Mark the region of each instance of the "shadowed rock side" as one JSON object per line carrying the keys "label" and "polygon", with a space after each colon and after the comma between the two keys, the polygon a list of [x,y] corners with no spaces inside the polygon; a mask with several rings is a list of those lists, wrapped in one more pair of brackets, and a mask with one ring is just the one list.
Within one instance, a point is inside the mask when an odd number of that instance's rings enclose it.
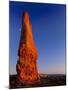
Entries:
{"label": "shadowed rock side", "polygon": [[20,43],[18,53],[19,58],[17,62],[16,68],[17,74],[17,81],[18,83],[27,84],[27,85],[35,83],[40,81],[40,79],[37,69],[37,61],[38,55],[36,47],[35,47],[32,33],[32,27],[30,21],[29,16],[27,12],[24,12],[23,15],[22,23],[21,34]]}

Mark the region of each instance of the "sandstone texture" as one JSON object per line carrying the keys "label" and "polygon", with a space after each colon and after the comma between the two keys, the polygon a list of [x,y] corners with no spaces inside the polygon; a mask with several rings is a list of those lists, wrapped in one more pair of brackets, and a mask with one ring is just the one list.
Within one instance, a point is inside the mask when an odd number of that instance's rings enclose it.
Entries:
{"label": "sandstone texture", "polygon": [[16,67],[17,74],[18,80],[16,80],[24,84],[32,84],[40,81],[40,77],[38,73],[37,67],[37,63],[38,53],[34,43],[32,32],[32,26],[30,21],[29,14],[26,12],[23,13],[22,21],[21,34],[19,47],[18,54],[18,59]]}

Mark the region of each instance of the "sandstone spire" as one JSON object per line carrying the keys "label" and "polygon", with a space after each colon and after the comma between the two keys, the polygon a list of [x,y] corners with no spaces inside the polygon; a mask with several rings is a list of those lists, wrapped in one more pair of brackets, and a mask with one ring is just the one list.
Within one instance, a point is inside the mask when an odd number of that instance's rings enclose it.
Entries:
{"label": "sandstone spire", "polygon": [[23,13],[22,22],[21,35],[19,48],[18,53],[18,57],[19,57],[16,67],[17,73],[18,75],[18,79],[21,83],[26,84],[31,84],[37,81],[39,81],[40,78],[37,70],[37,63],[38,53],[36,47],[35,47],[32,33],[32,28],[29,17],[29,14],[26,12]]}

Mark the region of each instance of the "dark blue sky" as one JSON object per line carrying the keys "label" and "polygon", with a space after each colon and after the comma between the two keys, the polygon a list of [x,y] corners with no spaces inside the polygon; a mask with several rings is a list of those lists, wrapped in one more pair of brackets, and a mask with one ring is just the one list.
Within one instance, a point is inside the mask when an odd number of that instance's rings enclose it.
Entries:
{"label": "dark blue sky", "polygon": [[25,10],[26,11],[28,12],[30,16],[30,20],[32,24],[32,28],[33,36],[35,43],[36,47],[38,50],[38,72],[42,73],[55,74],[64,74],[65,72],[65,21],[66,23],[65,18],[66,18],[65,11],[66,10],[65,5],[49,4],[43,4],[33,3],[17,2],[12,2],[11,0],[9,8],[10,12],[9,10],[10,16],[9,14],[10,18],[9,24],[10,26],[10,50],[9,48],[10,56],[9,55],[10,62],[9,60],[10,68],[10,74],[15,74],[16,72],[16,65],[18,57],[17,55],[18,51],[20,36],[20,32],[22,20],[22,14]]}

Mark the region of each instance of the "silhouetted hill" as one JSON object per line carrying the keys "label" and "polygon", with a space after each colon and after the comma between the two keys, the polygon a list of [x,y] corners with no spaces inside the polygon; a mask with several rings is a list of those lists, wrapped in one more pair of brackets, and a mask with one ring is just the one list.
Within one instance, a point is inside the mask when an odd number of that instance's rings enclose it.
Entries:
{"label": "silhouetted hill", "polygon": [[17,75],[10,75],[9,78],[10,87],[8,87],[12,89],[13,88],[25,88],[36,87],[40,87],[53,86],[59,86],[66,85],[66,75],[58,74],[54,74],[48,75],[44,74],[40,74],[41,80],[40,78],[40,82],[32,85],[29,85],[17,84],[16,79],[17,79]]}

